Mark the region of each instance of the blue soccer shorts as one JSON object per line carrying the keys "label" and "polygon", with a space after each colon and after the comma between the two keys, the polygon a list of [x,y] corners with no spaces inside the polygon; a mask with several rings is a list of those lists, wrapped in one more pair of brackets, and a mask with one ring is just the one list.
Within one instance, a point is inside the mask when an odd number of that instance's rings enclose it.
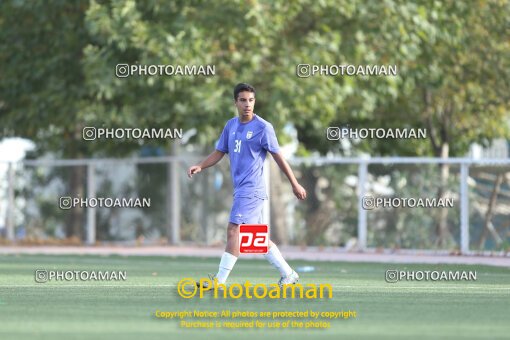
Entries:
{"label": "blue soccer shorts", "polygon": [[235,224],[262,224],[262,211],[264,200],[257,197],[253,196],[251,197],[234,197],[232,208],[230,216],[229,222]]}

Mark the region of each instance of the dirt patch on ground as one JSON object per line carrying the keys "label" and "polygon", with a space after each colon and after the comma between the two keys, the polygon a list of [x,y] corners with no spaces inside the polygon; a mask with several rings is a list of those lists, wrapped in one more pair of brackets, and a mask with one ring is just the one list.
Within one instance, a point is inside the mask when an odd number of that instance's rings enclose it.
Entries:
{"label": "dirt patch on ground", "polygon": [[[505,267],[510,267],[510,255],[502,253],[479,255],[450,255],[446,253],[433,253],[429,251],[380,251],[350,252],[339,248],[287,247],[282,246],[280,249],[285,258],[291,260],[330,261],[361,262],[392,263],[414,263],[437,264],[478,264]],[[0,254],[34,254],[57,255],[92,255],[149,256],[166,256],[215,257],[219,259],[223,251],[222,247],[173,246],[96,246],[92,247],[82,246],[60,246],[56,247],[46,246],[2,246],[0,250]],[[262,255],[242,254],[241,257],[248,258],[262,258]]]}

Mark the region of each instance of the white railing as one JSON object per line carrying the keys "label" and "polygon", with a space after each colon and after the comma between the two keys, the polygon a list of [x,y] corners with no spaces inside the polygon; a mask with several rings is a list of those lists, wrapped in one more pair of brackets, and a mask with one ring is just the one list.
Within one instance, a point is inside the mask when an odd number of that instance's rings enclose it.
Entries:
{"label": "white railing", "polygon": [[444,159],[440,158],[404,157],[344,158],[340,157],[326,158],[322,157],[320,158],[297,158],[292,160],[292,163],[297,164],[301,163],[318,165],[339,164],[358,164],[358,245],[361,250],[367,249],[367,210],[363,209],[362,204],[362,199],[365,195],[365,185],[367,182],[368,166],[370,164],[443,164],[460,165],[460,222],[460,247],[462,255],[471,253],[469,247],[469,206],[468,185],[469,167],[472,165],[495,165],[506,166],[510,165],[510,159],[482,159],[460,158],[452,158]]}
{"label": "white railing", "polygon": [[[358,241],[359,250],[367,250],[367,210],[362,208],[362,199],[365,195],[368,178],[368,165],[375,164],[447,164],[460,166],[459,188],[460,196],[460,249],[463,254],[470,254],[469,215],[469,203],[468,186],[469,168],[474,165],[510,166],[510,159],[438,158],[402,157],[371,157],[353,158],[331,157],[320,157],[316,158],[293,158],[288,160],[292,165],[307,164],[316,166],[338,164],[347,164],[358,165],[358,186],[357,190],[358,202],[358,219],[357,223]],[[179,161],[190,165],[203,157],[177,156],[169,156],[165,157],[155,157],[118,159],[114,158],[92,159],[44,160],[25,160],[20,163],[25,166],[46,166],[50,167],[61,166],[87,166],[87,191],[89,197],[94,197],[96,190],[96,166],[100,164],[115,163],[141,164],[160,163],[168,163],[168,182],[172,189],[168,191],[171,197],[167,206],[168,234],[172,243],[176,244],[180,243],[180,204],[179,183],[177,174]],[[14,240],[14,220],[13,216],[15,207],[14,198],[14,163],[8,163],[8,169],[6,173],[7,183],[6,235],[9,240]],[[87,208],[86,239],[86,244],[94,244],[96,240],[96,208]],[[267,209],[264,216],[269,216]],[[266,181],[271,180],[266,175]]]}

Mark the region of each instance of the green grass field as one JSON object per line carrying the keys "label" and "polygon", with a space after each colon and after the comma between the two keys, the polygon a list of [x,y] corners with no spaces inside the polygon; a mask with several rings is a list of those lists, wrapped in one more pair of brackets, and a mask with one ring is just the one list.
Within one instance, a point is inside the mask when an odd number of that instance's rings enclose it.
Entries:
{"label": "green grass field", "polygon": [[[205,298],[183,299],[177,293],[176,283],[184,277],[198,278],[217,269],[218,259],[190,258],[95,256],[48,256],[10,255],[0,257],[0,339],[179,339],[240,339],[264,336],[298,339],[311,338],[400,339],[450,339],[454,338],[473,339],[510,339],[510,269],[484,266],[418,265],[291,261],[292,266],[312,265],[316,267],[315,272],[301,274],[300,284],[329,283],[334,286],[333,299],[302,300],[298,299],[226,299],[215,299],[209,294]],[[157,319],[154,314],[158,311],[258,311],[357,311],[357,318],[330,320],[330,329],[183,329],[177,319]],[[385,282],[384,276],[387,269],[414,270],[477,270],[477,282],[400,282],[392,284]],[[127,270],[127,280],[122,282],[64,281],[36,283],[33,275],[36,269],[57,270]],[[248,260],[240,258],[228,283],[276,283],[279,275],[265,260]],[[263,322],[284,321],[290,318],[276,320],[255,318]],[[254,319],[237,319],[234,321],[250,321]],[[211,320],[221,322],[226,320],[218,318]]]}

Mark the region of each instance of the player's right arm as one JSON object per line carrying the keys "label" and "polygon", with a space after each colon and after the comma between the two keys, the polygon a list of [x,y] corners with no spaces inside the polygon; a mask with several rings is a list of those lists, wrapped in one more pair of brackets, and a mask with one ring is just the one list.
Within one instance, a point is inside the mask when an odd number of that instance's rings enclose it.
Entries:
{"label": "player's right arm", "polygon": [[188,177],[191,178],[193,174],[195,174],[201,172],[202,170],[212,166],[219,162],[223,157],[225,153],[218,150],[215,150],[206,158],[203,161],[196,165],[192,166],[188,169]]}
{"label": "player's right arm", "polygon": [[219,139],[216,145],[215,151],[212,152],[208,157],[198,164],[190,167],[188,170],[188,177],[191,178],[193,174],[199,173],[203,169],[205,169],[214,165],[220,161],[225,154],[229,152],[228,142],[229,130],[229,121],[225,126]]}

